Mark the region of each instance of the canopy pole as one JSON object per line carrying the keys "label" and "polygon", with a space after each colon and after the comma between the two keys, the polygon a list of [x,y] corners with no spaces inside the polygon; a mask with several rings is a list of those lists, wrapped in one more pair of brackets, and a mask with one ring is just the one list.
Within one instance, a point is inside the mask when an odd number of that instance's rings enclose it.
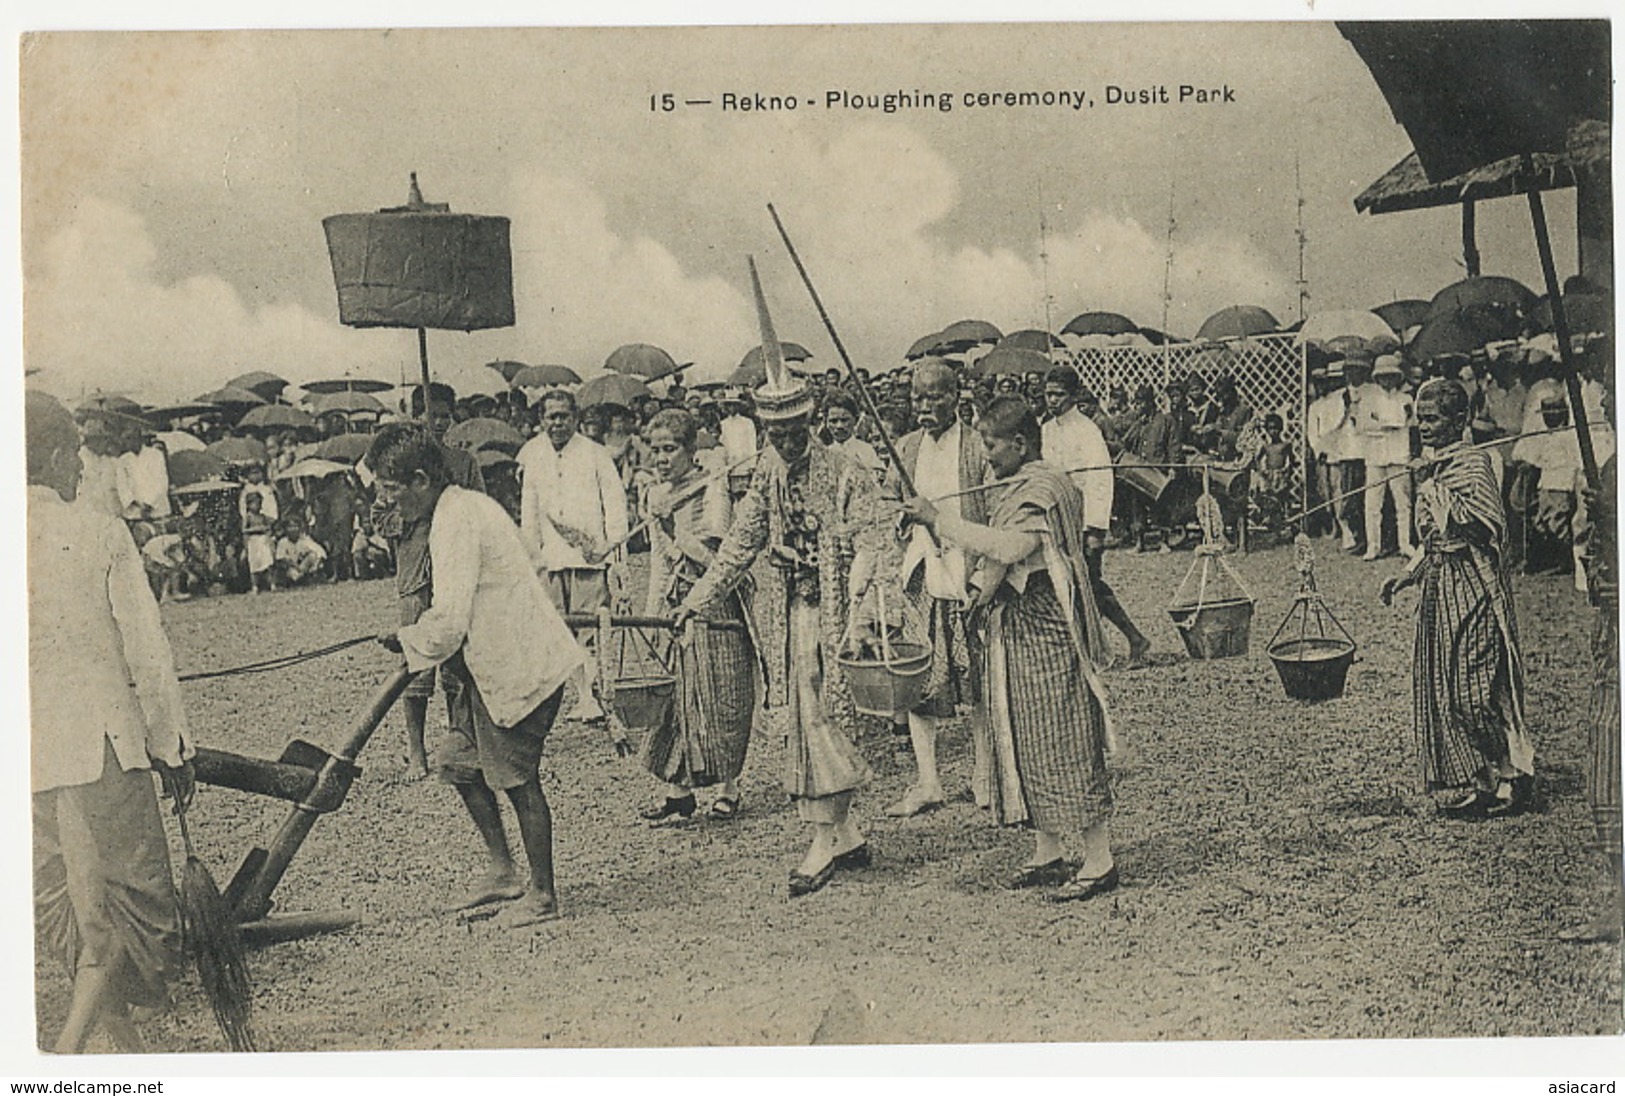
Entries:
{"label": "canopy pole", "polygon": [[1481,270],[1481,256],[1476,244],[1476,206],[1474,201],[1470,199],[1462,203],[1462,218],[1461,227],[1463,259],[1467,277],[1479,277]]}
{"label": "canopy pole", "polygon": [[430,372],[425,328],[420,327],[416,328],[420,367],[423,405],[424,410],[423,417],[427,420],[429,409],[429,398]]}
{"label": "canopy pole", "polygon": [[1527,152],[1522,155],[1522,166],[1540,261],[1552,311],[1554,330],[1565,375],[1564,379],[1583,468],[1588,486],[1595,492],[1601,489],[1600,475],[1583,400],[1583,395],[1577,369],[1572,360],[1571,336],[1552,251],[1548,226],[1540,192],[1536,185],[1532,156]]}

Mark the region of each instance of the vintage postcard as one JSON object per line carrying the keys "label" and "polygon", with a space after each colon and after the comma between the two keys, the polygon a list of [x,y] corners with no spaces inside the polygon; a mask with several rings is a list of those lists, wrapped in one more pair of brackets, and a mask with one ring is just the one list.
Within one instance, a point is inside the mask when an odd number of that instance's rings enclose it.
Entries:
{"label": "vintage postcard", "polygon": [[16,1041],[66,1053],[176,1053],[1484,1038],[1618,1035],[1621,1027],[1619,726],[1615,549],[1610,24],[1604,20],[1367,23],[1312,21],[180,31],[32,31],[19,40],[34,887],[33,987]]}

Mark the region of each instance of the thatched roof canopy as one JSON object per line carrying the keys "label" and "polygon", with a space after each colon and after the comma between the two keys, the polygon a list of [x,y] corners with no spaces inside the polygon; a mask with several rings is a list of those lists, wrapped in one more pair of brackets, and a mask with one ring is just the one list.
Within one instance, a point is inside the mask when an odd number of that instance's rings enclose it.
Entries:
{"label": "thatched roof canopy", "polygon": [[[1375,214],[1433,207],[1517,195],[1532,189],[1521,175],[1519,157],[1506,158],[1436,183],[1429,181],[1413,151],[1354,199],[1356,210]],[[1537,153],[1532,156],[1535,170],[1533,190],[1555,190],[1577,185],[1577,178],[1607,178],[1610,170],[1610,125],[1600,120],[1583,120],[1569,131],[1568,148],[1564,153]]]}

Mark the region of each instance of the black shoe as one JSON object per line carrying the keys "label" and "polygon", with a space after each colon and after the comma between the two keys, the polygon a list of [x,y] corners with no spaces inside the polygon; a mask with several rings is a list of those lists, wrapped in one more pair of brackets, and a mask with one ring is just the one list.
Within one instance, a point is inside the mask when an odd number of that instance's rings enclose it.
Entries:
{"label": "black shoe", "polygon": [[1497,799],[1492,795],[1479,791],[1474,791],[1462,799],[1438,805],[1437,810],[1440,815],[1447,818],[1473,820],[1485,818],[1489,810],[1497,804]]}
{"label": "black shoe", "polygon": [[872,854],[869,844],[866,842],[843,853],[836,855],[831,862],[835,868],[845,870],[867,868],[872,865]]}
{"label": "black shoe", "polygon": [[789,898],[796,898],[811,894],[823,888],[833,876],[836,870],[836,864],[833,859],[814,875],[809,876],[793,870],[789,875],[788,888]]}
{"label": "black shoe", "polygon": [[1057,858],[1044,864],[1023,866],[1008,882],[1008,889],[1016,890],[1044,886],[1056,886],[1066,882],[1069,876],[1070,866],[1063,858]]}
{"label": "black shoe", "polygon": [[657,822],[675,815],[685,819],[689,818],[697,811],[696,797],[691,793],[685,796],[675,798],[667,797],[661,805],[640,812],[640,817],[646,821]]}
{"label": "black shoe", "polygon": [[1076,876],[1064,883],[1048,895],[1049,900],[1055,902],[1065,902],[1085,900],[1108,892],[1117,888],[1120,882],[1118,871],[1115,865],[1103,875],[1092,878],[1081,878]]}

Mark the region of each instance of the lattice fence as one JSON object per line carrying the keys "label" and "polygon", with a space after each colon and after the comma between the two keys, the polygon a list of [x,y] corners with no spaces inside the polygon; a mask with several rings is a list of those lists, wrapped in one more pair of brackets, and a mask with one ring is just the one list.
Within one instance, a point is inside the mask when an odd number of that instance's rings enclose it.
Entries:
{"label": "lattice fence", "polygon": [[[1151,384],[1160,391],[1167,381],[1198,373],[1211,384],[1218,375],[1228,373],[1234,380],[1242,397],[1254,410],[1254,429],[1261,429],[1263,416],[1272,412],[1282,416],[1285,440],[1301,451],[1303,410],[1307,367],[1304,348],[1297,345],[1293,333],[1211,343],[1179,343],[1158,347],[1077,348],[1053,351],[1057,359],[1068,358],[1087,384],[1102,398],[1112,385],[1122,385],[1131,397],[1140,384]],[[1300,471],[1294,462],[1295,486]]]}

